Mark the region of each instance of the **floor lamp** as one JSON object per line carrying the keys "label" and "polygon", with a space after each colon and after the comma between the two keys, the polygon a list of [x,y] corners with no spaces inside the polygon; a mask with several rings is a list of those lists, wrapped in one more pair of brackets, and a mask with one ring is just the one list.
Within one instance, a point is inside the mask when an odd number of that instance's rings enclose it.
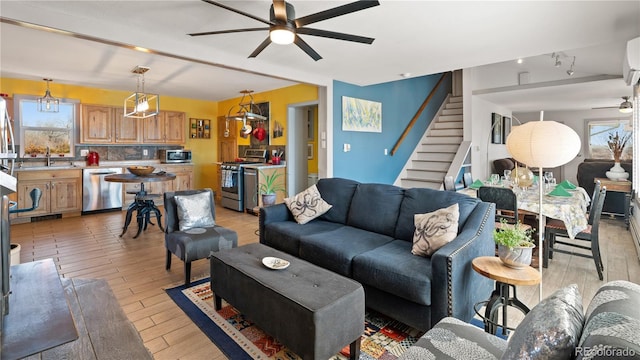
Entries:
{"label": "floor lamp", "polygon": [[[540,274],[542,275],[543,234],[544,226],[542,212],[543,191],[542,176],[543,167],[551,168],[563,165],[574,159],[580,150],[581,143],[580,138],[574,130],[563,124],[553,121],[543,121],[543,111],[540,111],[540,121],[532,121],[513,128],[506,141],[507,150],[514,159],[530,167],[538,167],[539,213],[538,265]],[[542,300],[542,278],[539,285],[540,301]]]}

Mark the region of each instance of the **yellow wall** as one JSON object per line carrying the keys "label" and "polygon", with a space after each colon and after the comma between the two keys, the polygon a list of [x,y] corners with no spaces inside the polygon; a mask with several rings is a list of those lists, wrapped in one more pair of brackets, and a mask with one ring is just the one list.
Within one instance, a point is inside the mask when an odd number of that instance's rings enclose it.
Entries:
{"label": "yellow wall", "polygon": [[[213,187],[217,184],[217,173],[216,168],[213,164],[217,159],[216,137],[212,135],[212,139],[191,139],[187,137],[185,148],[193,150],[194,174],[194,188]],[[52,82],[50,86],[51,94],[58,98],[78,99],[81,103],[90,104],[97,104],[115,106],[122,106],[125,99],[132,91],[118,91],[63,84]],[[166,96],[160,95],[160,110],[169,110],[185,112],[186,118],[185,125],[185,134],[189,133],[187,128],[188,118],[211,119],[215,125],[219,106],[216,102]],[[12,96],[16,94],[42,96],[46,89],[45,81],[35,81],[6,78],[0,78],[0,92]],[[217,129],[213,125],[212,130]]]}
{"label": "yellow wall", "polygon": [[[314,101],[318,99],[318,87],[313,85],[300,84],[279,89],[253,94],[254,103],[270,102],[269,134],[272,136],[276,120],[284,127],[284,132],[283,136],[275,139],[271,137],[271,145],[286,145],[287,109],[288,105],[303,102]],[[234,106],[237,106],[241,99],[241,96],[236,98],[226,100],[218,102],[218,115],[222,116],[226,116],[228,111]],[[238,137],[238,145],[250,145],[250,138],[246,138]],[[247,97],[244,101],[248,101]],[[241,124],[238,128],[240,130]]]}

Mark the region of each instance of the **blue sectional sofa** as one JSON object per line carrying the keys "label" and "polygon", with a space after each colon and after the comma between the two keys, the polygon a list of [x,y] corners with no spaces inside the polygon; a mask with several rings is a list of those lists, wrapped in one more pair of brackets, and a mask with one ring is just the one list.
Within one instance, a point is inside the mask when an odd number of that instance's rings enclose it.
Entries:
{"label": "blue sectional sofa", "polygon": [[[365,290],[366,306],[411,326],[426,331],[447,315],[467,321],[473,317],[473,304],[489,297],[494,283],[472,271],[471,262],[475,257],[493,255],[495,246],[492,238],[495,216],[495,206],[459,193],[421,188],[406,189],[386,184],[368,184],[341,178],[329,178],[318,181],[317,187],[323,199],[333,206],[327,213],[303,225],[298,224],[285,204],[260,208],[260,242],[360,282]],[[414,215],[432,212],[459,203],[460,216],[457,237],[428,257],[416,256],[411,253],[414,231]]]}

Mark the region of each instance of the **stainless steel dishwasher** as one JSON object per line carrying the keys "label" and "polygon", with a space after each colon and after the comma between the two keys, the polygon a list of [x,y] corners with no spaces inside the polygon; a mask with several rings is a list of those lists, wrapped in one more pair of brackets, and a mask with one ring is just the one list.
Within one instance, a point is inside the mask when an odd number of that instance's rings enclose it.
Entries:
{"label": "stainless steel dishwasher", "polygon": [[122,183],[104,181],[105,175],[118,174],[123,172],[122,168],[97,168],[95,169],[83,169],[83,204],[82,213],[106,210],[115,209],[122,210]]}
{"label": "stainless steel dishwasher", "polygon": [[246,212],[254,213],[254,208],[258,206],[258,195],[257,170],[254,168],[248,168],[244,167],[244,203]]}

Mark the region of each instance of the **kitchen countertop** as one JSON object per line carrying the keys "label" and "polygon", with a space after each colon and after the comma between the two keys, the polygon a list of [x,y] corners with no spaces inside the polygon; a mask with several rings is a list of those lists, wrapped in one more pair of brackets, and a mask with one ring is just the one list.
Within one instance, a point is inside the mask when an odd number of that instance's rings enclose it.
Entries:
{"label": "kitchen countertop", "polygon": [[120,167],[125,168],[129,166],[140,165],[145,165],[154,166],[157,170],[161,170],[166,166],[193,166],[193,163],[161,163],[156,160],[138,160],[116,161],[101,161],[99,166],[87,166],[85,161],[65,161],[57,160],[61,164],[54,164],[50,166],[41,165],[40,163],[31,165],[25,162],[22,167],[16,166],[14,167],[14,171],[18,172],[23,171],[41,171],[70,170],[95,169]]}
{"label": "kitchen countertop", "polygon": [[265,163],[261,163],[263,164],[253,164],[243,165],[244,168],[256,168],[254,169],[263,168],[285,168],[286,166],[286,164],[273,165],[274,164]]}

